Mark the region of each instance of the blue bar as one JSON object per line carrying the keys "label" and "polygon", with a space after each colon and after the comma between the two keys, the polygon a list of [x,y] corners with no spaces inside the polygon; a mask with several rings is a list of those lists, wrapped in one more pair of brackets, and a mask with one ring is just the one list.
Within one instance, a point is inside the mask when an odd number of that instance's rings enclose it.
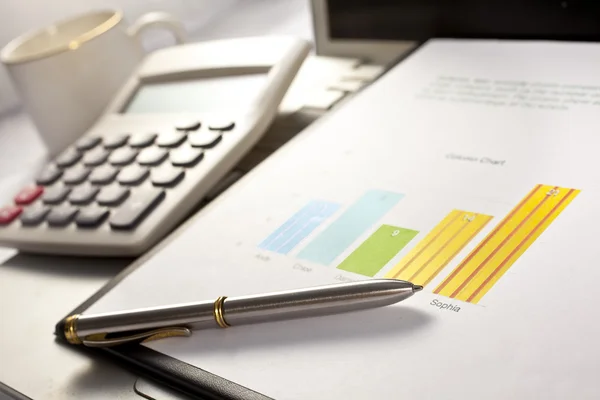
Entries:
{"label": "blue bar", "polygon": [[302,250],[298,253],[298,258],[321,264],[328,265],[333,261],[346,249],[398,203],[405,195],[379,190],[373,190],[366,193],[351,206],[335,221],[330,225]]}
{"label": "blue bar", "polygon": [[313,200],[295,214],[264,240],[258,247],[262,249],[282,254],[287,254],[316,228],[340,208],[340,204],[317,200]]}

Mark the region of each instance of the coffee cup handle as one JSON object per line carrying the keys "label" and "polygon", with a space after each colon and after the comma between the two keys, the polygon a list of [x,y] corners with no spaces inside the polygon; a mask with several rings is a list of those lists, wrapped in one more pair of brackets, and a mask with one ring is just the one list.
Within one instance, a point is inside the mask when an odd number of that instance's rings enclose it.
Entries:
{"label": "coffee cup handle", "polygon": [[138,19],[128,28],[127,32],[130,36],[138,38],[142,31],[148,28],[152,28],[156,27],[161,28],[165,28],[172,32],[172,33],[178,45],[186,42],[186,33],[182,23],[176,18],[170,14],[165,12],[151,12],[143,15]]}

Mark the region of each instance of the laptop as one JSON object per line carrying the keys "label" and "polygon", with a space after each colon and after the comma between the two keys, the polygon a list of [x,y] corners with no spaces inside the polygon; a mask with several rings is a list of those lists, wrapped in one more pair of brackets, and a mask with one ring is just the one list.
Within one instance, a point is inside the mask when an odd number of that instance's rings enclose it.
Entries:
{"label": "laptop", "polygon": [[433,37],[548,40],[598,41],[600,37],[600,3],[586,0],[490,0],[486,1],[470,0],[449,1],[439,0],[311,0],[317,55],[337,57],[355,57],[375,64],[386,65],[424,41]]}

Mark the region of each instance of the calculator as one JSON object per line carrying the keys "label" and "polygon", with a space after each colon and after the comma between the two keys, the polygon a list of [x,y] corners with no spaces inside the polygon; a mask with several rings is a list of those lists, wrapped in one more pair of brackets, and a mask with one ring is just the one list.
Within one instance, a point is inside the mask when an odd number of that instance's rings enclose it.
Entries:
{"label": "calculator", "polygon": [[291,37],[256,37],[193,43],[162,49],[149,54],[107,107],[101,118],[75,142],[45,166],[36,179],[16,193],[10,204],[0,205],[0,245],[13,247],[25,252],[53,254],[101,256],[137,256],[153,246],[187,217],[217,183],[224,177],[264,134],[277,114],[278,108],[310,49],[308,41]]}

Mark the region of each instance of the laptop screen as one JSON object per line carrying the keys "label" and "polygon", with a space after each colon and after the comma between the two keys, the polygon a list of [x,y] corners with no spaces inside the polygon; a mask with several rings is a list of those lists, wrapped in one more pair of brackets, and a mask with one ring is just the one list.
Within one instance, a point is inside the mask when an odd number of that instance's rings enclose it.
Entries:
{"label": "laptop screen", "polygon": [[422,41],[432,37],[463,37],[545,39],[598,40],[600,36],[600,1],[595,0],[349,0],[327,0],[330,39],[379,40],[407,40]]}

